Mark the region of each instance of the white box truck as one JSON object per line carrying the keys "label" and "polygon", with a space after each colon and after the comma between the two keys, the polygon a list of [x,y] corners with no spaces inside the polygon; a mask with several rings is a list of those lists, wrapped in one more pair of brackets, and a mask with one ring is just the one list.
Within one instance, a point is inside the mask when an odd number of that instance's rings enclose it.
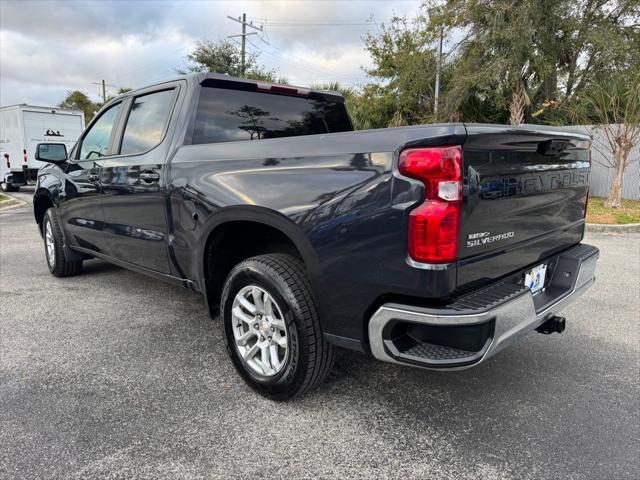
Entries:
{"label": "white box truck", "polygon": [[44,107],[21,104],[0,108],[0,188],[4,191],[16,191],[21,187],[36,181],[38,168],[43,164],[35,160],[35,153],[37,144],[42,142],[66,144],[68,151],[72,148],[84,129],[84,115],[82,111],[64,109],[56,107]]}

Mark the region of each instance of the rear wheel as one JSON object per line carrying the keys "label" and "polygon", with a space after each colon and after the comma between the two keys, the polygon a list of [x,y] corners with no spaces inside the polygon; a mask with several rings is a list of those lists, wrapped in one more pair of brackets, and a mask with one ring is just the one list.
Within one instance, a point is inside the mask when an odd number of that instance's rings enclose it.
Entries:
{"label": "rear wheel", "polygon": [[74,261],[67,260],[64,251],[62,233],[56,217],[51,209],[48,209],[44,216],[42,227],[46,259],[49,270],[52,274],[58,277],[63,277],[77,275],[82,271],[82,260]]}
{"label": "rear wheel", "polygon": [[223,321],[228,352],[235,367],[245,381],[255,390],[264,396],[276,400],[285,400],[304,393],[322,382],[330,372],[334,359],[334,348],[323,337],[308,278],[304,266],[300,260],[290,255],[280,254],[270,254],[250,258],[238,264],[227,277],[221,300]]}

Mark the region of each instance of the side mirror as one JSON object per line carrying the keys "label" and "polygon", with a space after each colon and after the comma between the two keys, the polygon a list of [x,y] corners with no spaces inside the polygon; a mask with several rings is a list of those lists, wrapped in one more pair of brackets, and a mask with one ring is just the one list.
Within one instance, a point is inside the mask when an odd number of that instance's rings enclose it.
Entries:
{"label": "side mirror", "polygon": [[36,150],[35,159],[40,161],[57,164],[67,162],[67,154],[66,145],[61,143],[38,143]]}

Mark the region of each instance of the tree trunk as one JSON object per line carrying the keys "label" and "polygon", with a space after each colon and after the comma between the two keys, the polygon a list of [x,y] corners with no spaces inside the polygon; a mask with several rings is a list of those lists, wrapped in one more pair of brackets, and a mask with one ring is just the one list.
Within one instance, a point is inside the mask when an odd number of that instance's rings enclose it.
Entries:
{"label": "tree trunk", "polygon": [[544,78],[543,83],[543,99],[547,101],[552,100],[556,100],[558,87],[558,79],[557,70],[555,69],[551,73]]}
{"label": "tree trunk", "polygon": [[513,87],[512,96],[509,108],[510,110],[510,124],[516,126],[524,123],[524,113],[528,98],[521,82],[519,82]]}
{"label": "tree trunk", "polygon": [[628,151],[625,147],[624,142],[619,142],[623,145],[617,144],[614,153],[614,173],[608,197],[605,203],[605,207],[610,208],[622,208],[622,188],[626,163],[626,158],[628,155]]}

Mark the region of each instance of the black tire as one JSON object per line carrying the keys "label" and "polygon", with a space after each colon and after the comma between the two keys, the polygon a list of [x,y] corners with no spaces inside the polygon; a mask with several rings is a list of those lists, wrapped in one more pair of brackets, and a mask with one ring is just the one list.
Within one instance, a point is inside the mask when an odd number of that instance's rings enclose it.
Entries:
{"label": "black tire", "polygon": [[16,187],[11,184],[5,183],[7,182],[2,182],[2,183],[0,186],[1,190],[5,192],[17,192],[19,189],[19,187]]}
{"label": "black tire", "polygon": [[[42,227],[45,255],[49,270],[55,277],[66,277],[81,274],[83,261],[82,260],[72,261],[67,260],[64,252],[62,232],[60,226],[56,217],[52,210],[48,209],[44,216]],[[47,247],[47,228],[50,224],[53,241],[53,260]]]}
{"label": "black tire", "polygon": [[[311,291],[309,280],[303,263],[294,256],[283,254],[268,254],[254,257],[244,260],[233,268],[226,280],[221,299],[221,315],[223,320],[227,350],[236,369],[247,384],[260,394],[273,400],[286,400],[302,394],[322,383],[330,372],[334,361],[334,346],[326,341],[322,333],[318,315]],[[232,307],[234,299],[240,290],[249,285],[256,285],[273,297],[282,312],[287,330],[288,353],[281,371],[273,376],[259,375],[246,364],[236,346],[233,330]]]}

